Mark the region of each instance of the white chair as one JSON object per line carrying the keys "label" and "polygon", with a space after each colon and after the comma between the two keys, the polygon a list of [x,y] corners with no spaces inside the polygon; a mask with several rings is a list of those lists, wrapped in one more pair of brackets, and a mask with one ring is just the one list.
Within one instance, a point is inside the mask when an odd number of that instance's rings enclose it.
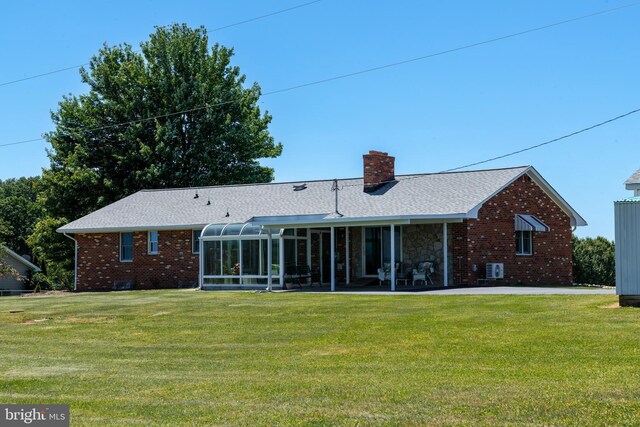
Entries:
{"label": "white chair", "polygon": [[[391,267],[389,263],[385,263],[383,267],[384,268],[378,268],[377,272],[380,286],[382,286],[383,282],[387,281],[391,282]],[[395,266],[396,276],[396,281],[397,283],[398,273],[397,275],[400,265],[399,261]]]}
{"label": "white chair", "polygon": [[384,281],[390,281],[390,272],[388,271],[386,271],[382,268],[378,268],[377,272],[378,274],[379,285],[382,286]]}
{"label": "white chair", "polygon": [[433,287],[434,283],[431,276],[434,271],[433,264],[432,262],[422,262],[418,264],[418,268],[413,270],[412,286],[415,286],[416,281],[422,281],[426,286],[430,283]]}

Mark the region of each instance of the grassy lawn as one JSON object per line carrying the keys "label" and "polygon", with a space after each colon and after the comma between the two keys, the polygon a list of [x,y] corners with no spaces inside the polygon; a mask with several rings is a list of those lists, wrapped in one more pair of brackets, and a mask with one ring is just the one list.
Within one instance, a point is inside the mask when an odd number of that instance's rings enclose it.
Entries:
{"label": "grassy lawn", "polygon": [[[147,291],[0,299],[0,403],[70,403],[73,425],[526,425],[631,425],[640,423],[640,310],[628,308],[601,308],[617,301],[613,295],[531,296],[459,296],[415,295],[379,296],[279,293],[280,294],[180,291]],[[23,313],[8,313],[12,309],[23,309]]]}

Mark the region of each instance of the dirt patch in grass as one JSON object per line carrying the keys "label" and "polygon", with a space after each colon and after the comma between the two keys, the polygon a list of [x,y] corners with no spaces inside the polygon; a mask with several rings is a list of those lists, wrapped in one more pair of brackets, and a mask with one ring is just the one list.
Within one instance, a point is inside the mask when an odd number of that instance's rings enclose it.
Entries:
{"label": "dirt patch in grass", "polygon": [[50,291],[45,291],[37,293],[26,293],[21,295],[21,297],[28,297],[45,296],[66,295],[72,294],[72,292],[65,290],[55,290]]}
{"label": "dirt patch in grass", "polygon": [[42,323],[47,321],[50,319],[45,318],[43,319],[37,319],[27,320],[22,323],[24,324],[33,324]]}
{"label": "dirt patch in grass", "polygon": [[598,307],[604,309],[620,308],[619,302],[614,302],[614,303],[607,305]]}
{"label": "dirt patch in grass", "polygon": [[60,319],[59,322],[64,323],[106,323],[111,321],[112,319],[103,316],[101,317],[71,317],[63,319]]}
{"label": "dirt patch in grass", "polygon": [[86,370],[85,368],[72,366],[37,366],[33,367],[26,367],[9,369],[4,373],[7,378],[34,378],[51,376],[68,375],[75,372]]}

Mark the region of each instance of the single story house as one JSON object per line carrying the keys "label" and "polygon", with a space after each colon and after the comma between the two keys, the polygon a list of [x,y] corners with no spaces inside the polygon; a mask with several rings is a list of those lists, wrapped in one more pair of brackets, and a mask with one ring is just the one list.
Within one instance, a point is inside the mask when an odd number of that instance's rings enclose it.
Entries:
{"label": "single story house", "polygon": [[19,255],[7,247],[4,247],[4,256],[2,260],[3,263],[10,266],[17,272],[20,277],[8,276],[4,276],[0,277],[0,295],[14,295],[26,290],[26,287],[24,281],[30,271],[38,272],[41,271],[39,268],[24,257]]}
{"label": "single story house", "polygon": [[[76,241],[76,289],[81,291],[132,288],[142,289],[196,285],[204,289],[240,288],[245,289],[283,288],[290,277],[303,276],[302,286],[321,282],[334,290],[337,285],[349,286],[380,278],[381,283],[395,291],[396,286],[413,286],[411,273],[419,267],[429,266],[427,281],[417,282],[436,286],[474,285],[480,282],[567,285],[572,283],[571,233],[575,227],[586,225],[585,221],[532,166],[462,172],[395,175],[394,158],[383,152],[371,151],[363,156],[364,172],[361,178],[140,191],[68,224],[57,230]],[[424,271],[415,276],[424,278]]]}
{"label": "single story house", "polygon": [[615,221],[615,253],[616,275],[616,290],[621,306],[640,306],[640,253],[640,170],[637,170],[625,183],[626,189],[635,192],[632,197],[614,203]]}

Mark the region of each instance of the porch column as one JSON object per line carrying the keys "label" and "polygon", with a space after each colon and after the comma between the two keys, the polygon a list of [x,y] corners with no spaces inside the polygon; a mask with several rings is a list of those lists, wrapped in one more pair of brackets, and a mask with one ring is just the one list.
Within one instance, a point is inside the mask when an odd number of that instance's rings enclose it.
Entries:
{"label": "porch column", "polygon": [[390,257],[391,264],[390,269],[391,291],[395,291],[396,276],[395,265],[396,262],[395,257],[395,224],[390,224],[390,243],[391,259]]}
{"label": "porch column", "polygon": [[345,265],[346,271],[345,270],[346,278],[346,285],[349,286],[350,282],[350,256],[349,241],[350,243],[349,236],[349,228],[348,225],[345,229],[346,243],[345,253],[346,259]]}
{"label": "porch column", "polygon": [[204,243],[202,239],[199,239],[198,245],[199,247],[199,287],[201,290],[203,285],[204,267],[204,258],[206,255],[204,252]]}
{"label": "porch column", "polygon": [[335,276],[335,227],[331,225],[330,232],[330,249],[331,275],[330,281],[331,291],[335,291],[335,284],[336,286]]}
{"label": "porch column", "polygon": [[279,282],[280,286],[284,289],[284,276],[285,272],[284,255],[284,229],[281,229],[279,239],[279,262],[280,266],[279,273]]}
{"label": "porch column", "polygon": [[443,251],[444,273],[443,271],[444,276],[443,283],[446,288],[448,285],[448,229],[447,224],[445,221],[443,224]]}
{"label": "porch column", "polygon": [[312,266],[311,255],[312,251],[311,250],[311,228],[307,228],[307,250],[306,254],[307,260],[307,264],[310,270],[311,270]]}
{"label": "porch column", "polygon": [[272,287],[272,233],[271,229],[267,229],[268,236],[267,259],[267,272],[268,280],[267,291],[271,293]]}
{"label": "porch column", "polygon": [[239,247],[238,251],[239,255],[238,259],[239,261],[239,283],[242,284],[243,284],[243,274],[242,249],[242,239],[240,239],[239,242]]}

